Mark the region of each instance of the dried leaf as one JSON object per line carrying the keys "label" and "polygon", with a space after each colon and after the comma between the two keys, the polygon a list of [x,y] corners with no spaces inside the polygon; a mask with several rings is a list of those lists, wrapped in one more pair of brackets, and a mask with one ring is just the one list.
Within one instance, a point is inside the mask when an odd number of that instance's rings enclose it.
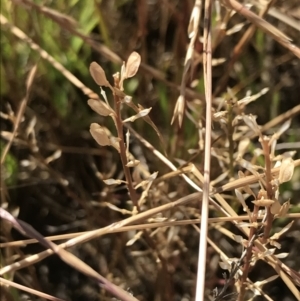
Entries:
{"label": "dried leaf", "polygon": [[249,138],[245,138],[243,139],[239,142],[238,149],[238,155],[239,157],[243,157],[246,152],[248,151],[250,143],[250,139]]}
{"label": "dried leaf", "polygon": [[234,26],[226,31],[226,35],[229,36],[235,33],[240,31],[247,23],[248,22],[242,22],[244,23],[240,23]]}
{"label": "dried leaf", "polygon": [[271,246],[275,246],[277,249],[281,249],[281,244],[274,240],[270,239],[269,238],[269,243]]}
{"label": "dried leaf", "polygon": [[141,110],[138,114],[135,115],[130,117],[131,118],[128,118],[123,121],[124,123],[127,122],[134,122],[136,119],[144,117],[148,115],[152,108],[150,107],[151,108]]}
{"label": "dried leaf", "polygon": [[279,183],[282,183],[287,182],[292,178],[294,171],[294,166],[293,159],[291,158],[285,158],[282,162],[281,167],[280,165],[279,179]]}
{"label": "dried leaf", "polygon": [[124,76],[124,79],[132,77],[137,73],[139,67],[141,62],[141,58],[139,54],[136,52],[132,52],[129,57],[126,64]]}
{"label": "dried leaf", "polygon": [[286,252],[287,253],[284,253],[276,254],[275,257],[281,259],[285,258],[290,254]]}
{"label": "dried leaf", "polygon": [[277,199],[276,201],[275,199],[274,204],[272,204],[270,209],[272,214],[274,214],[274,215],[279,213],[280,211],[281,205],[279,201]]}
{"label": "dried leaf", "polygon": [[108,202],[104,202],[105,205],[112,210],[119,212],[122,214],[125,214],[132,215],[132,212],[128,210],[119,208],[116,206]]}
{"label": "dried leaf", "polygon": [[245,212],[247,212],[248,215],[251,216],[251,213],[247,205],[246,204],[246,203],[242,194],[239,190],[235,189],[235,193],[237,197],[237,198],[242,205],[244,213]]}
{"label": "dried leaf", "polygon": [[254,131],[254,133],[255,133],[259,136],[260,136],[260,132],[261,133],[258,125],[257,124],[256,119],[257,117],[250,114],[251,115],[244,115],[243,118],[244,122],[247,124],[250,129]]}
{"label": "dried leaf", "polygon": [[233,239],[238,243],[243,244],[244,239],[243,238],[242,236],[233,234]]}
{"label": "dried leaf", "polygon": [[250,94],[245,97],[237,102],[238,107],[242,108],[241,109],[250,103],[256,100],[269,91],[269,88],[263,88],[260,92],[254,95],[252,95]]}
{"label": "dried leaf", "polygon": [[130,161],[125,165],[128,167],[135,167],[139,165],[140,163],[140,161],[138,160],[132,160],[134,161]]}
{"label": "dried leaf", "polygon": [[88,101],[88,105],[97,113],[102,116],[116,115],[115,114],[115,113],[107,104],[102,101],[93,99],[89,99]]}
{"label": "dried leaf", "polygon": [[[158,136],[160,140],[164,150],[165,150],[165,144],[162,136],[155,124],[152,122],[151,118],[147,115],[142,119],[145,121],[154,129]],[[140,104],[138,108],[131,100],[131,97],[127,96],[123,100],[126,105],[127,105],[131,108],[137,113],[142,109],[144,109]]]}
{"label": "dried leaf", "polygon": [[110,85],[106,78],[105,72],[104,71],[100,65],[95,62],[91,62],[89,70],[91,75],[96,83],[100,86],[104,86],[109,87]]}
{"label": "dried leaf", "polygon": [[135,189],[136,189],[140,187],[147,186],[145,185],[149,186],[149,183],[151,187],[152,182],[157,178],[158,172],[154,172],[154,173],[150,175],[147,179],[141,182],[137,185],[136,184]]}
{"label": "dried leaf", "polygon": [[197,37],[199,29],[200,17],[201,19],[202,3],[204,1],[196,1],[191,14],[189,23],[188,28],[188,35],[191,40],[189,44],[189,48],[194,48],[195,41]]}
{"label": "dried leaf", "polygon": [[140,231],[136,233],[133,238],[129,240],[126,244],[126,246],[130,246],[134,244],[137,240],[141,238],[143,234],[143,231]]}
{"label": "dried leaf", "polygon": [[262,199],[258,200],[252,201],[253,204],[260,207],[268,207],[272,205],[273,203],[274,205],[274,201],[269,199]]}
{"label": "dried leaf", "polygon": [[284,203],[281,207],[278,215],[279,217],[283,217],[288,213],[290,206],[290,201],[288,201]]}
{"label": "dried leaf", "polygon": [[[255,282],[255,286],[261,287],[266,284],[275,280],[279,277],[279,275],[275,275],[273,276],[272,276],[262,281],[259,281]],[[276,255],[275,255],[276,257],[278,256]]]}
{"label": "dried leaf", "polygon": [[92,123],[90,127],[90,132],[92,136],[96,141],[98,144],[102,146],[111,145],[110,139],[109,139],[107,134],[104,128],[100,126],[100,125],[96,123]]}
{"label": "dried leaf", "polygon": [[278,140],[283,133],[290,128],[291,123],[291,119],[287,120],[284,124],[283,123],[277,132],[273,134],[272,139],[271,137],[271,142],[275,141],[273,140]]}
{"label": "dried leaf", "polygon": [[228,114],[228,111],[220,111],[215,113],[214,112],[213,117],[214,119],[219,120],[223,119],[225,120],[224,116],[225,118]]}
{"label": "dried leaf", "polygon": [[267,249],[262,255],[261,253],[262,257],[261,255],[262,258],[264,255],[264,257],[269,256],[274,254],[276,250],[275,248],[269,248],[271,249]]}
{"label": "dried leaf", "polygon": [[183,119],[185,103],[185,99],[183,95],[180,95],[177,100],[174,111],[173,116],[171,122],[172,125],[173,123],[178,116],[179,127],[181,127]]}
{"label": "dried leaf", "polygon": [[[281,164],[281,162],[283,159],[290,158],[294,157],[296,153],[296,151],[289,151],[285,152],[281,154],[274,157],[272,161],[280,161],[280,165],[279,163],[278,168]],[[276,163],[277,165],[277,162]]]}
{"label": "dried leaf", "polygon": [[212,59],[212,66],[218,66],[224,63],[225,61],[226,63],[226,58],[215,58],[217,59]]}
{"label": "dried leaf", "polygon": [[116,179],[105,179],[107,180],[103,180],[105,184],[110,185],[119,185],[123,183],[127,184],[125,183],[127,182],[122,180]]}
{"label": "dried leaf", "polygon": [[63,152],[59,149],[57,150],[50,156],[45,159],[45,163],[49,164],[51,162],[60,158],[62,153]]}

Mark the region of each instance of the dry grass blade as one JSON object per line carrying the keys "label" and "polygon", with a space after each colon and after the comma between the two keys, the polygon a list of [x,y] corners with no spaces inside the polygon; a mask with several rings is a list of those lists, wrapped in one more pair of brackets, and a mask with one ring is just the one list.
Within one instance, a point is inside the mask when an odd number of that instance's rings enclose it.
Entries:
{"label": "dry grass blade", "polygon": [[222,3],[226,6],[242,15],[249,20],[249,21],[257,26],[271,36],[279,43],[290,51],[299,58],[300,58],[300,48],[299,48],[295,45],[291,43],[290,39],[279,30],[275,27],[266,21],[250,11],[246,9],[243,5],[238,2],[234,0],[222,0]]}
{"label": "dry grass blade", "polygon": [[137,301],[137,299],[132,296],[128,293],[112,283],[103,277],[73,254],[61,248],[52,242],[47,240],[39,233],[29,225],[22,221],[15,218],[2,208],[0,208],[0,217],[12,223],[13,227],[22,233],[29,237],[37,239],[44,247],[51,249],[55,253],[65,262],[82,273],[96,280],[100,286],[107,290],[108,292],[124,301]]}
{"label": "dry grass blade", "polygon": [[[247,185],[255,183],[259,178],[263,178],[266,176],[263,174],[259,174],[259,177],[255,175],[253,175],[238,179],[221,186],[222,187],[217,187],[213,193],[220,193],[226,191],[243,187]],[[278,167],[271,169],[271,171],[272,175],[276,175],[279,174],[280,170],[280,167]],[[294,167],[299,166],[300,166],[300,159],[293,161],[293,163]]]}
{"label": "dry grass blade", "polygon": [[[137,230],[149,229],[153,228],[164,227],[170,227],[180,225],[184,225],[199,224],[201,219],[191,219],[189,220],[168,221],[160,222],[154,222],[142,224],[138,224],[130,226],[125,226],[121,228],[107,230],[107,233],[116,233]],[[238,221],[245,221],[249,220],[249,216],[243,215],[244,216],[238,215],[240,216],[226,217],[209,218],[209,223],[220,223]],[[33,244],[39,242],[35,239],[27,239],[23,240],[0,243],[0,248],[15,247],[21,246],[25,246],[29,244]],[[45,239],[52,241],[69,239],[77,237],[84,234],[88,233],[90,231],[81,232],[66,234],[50,236],[45,237]],[[285,218],[292,219],[300,219],[300,213],[290,213],[285,215]],[[278,239],[280,237],[274,234],[274,238]],[[260,217],[258,219],[260,220],[264,217]],[[293,223],[293,220],[289,225]]]}
{"label": "dry grass blade", "polygon": [[[152,1],[99,1],[49,2],[49,6],[30,0],[5,0],[0,21],[4,33],[3,70],[3,109],[0,113],[2,151],[9,145],[4,162],[4,175],[1,179],[0,220],[4,226],[0,241],[1,265],[0,269],[1,287],[7,278],[17,283],[4,284],[9,299],[15,293],[25,295],[33,288],[70,300],[87,300],[96,296],[101,299],[124,299],[108,292],[125,293],[115,289],[115,284],[139,300],[178,300],[191,297],[197,301],[230,299],[240,301],[262,297],[268,300],[299,299],[300,264],[297,260],[299,217],[299,119],[300,108],[298,98],[299,66],[296,55],[299,47],[297,22],[300,18],[298,0],[282,1],[232,0],[208,1]],[[38,85],[25,79],[40,57]],[[30,95],[20,120],[16,121],[22,102],[30,89]],[[32,238],[15,241],[13,225],[20,232]],[[266,18],[274,5],[281,14]],[[168,119],[177,120],[181,128],[169,124]],[[96,81],[97,93],[88,88]],[[73,291],[73,279],[81,278]],[[139,69],[139,76],[124,83],[126,79],[136,75]],[[18,282],[28,287],[13,288]],[[220,274],[220,268],[226,271],[225,279]],[[112,69],[114,76],[106,75]],[[58,61],[68,66],[67,70]],[[144,121],[151,125],[157,134]]]}
{"label": "dry grass blade", "polygon": [[212,120],[211,116],[212,108],[212,38],[211,34],[212,14],[212,0],[205,0],[204,17],[204,38],[203,36],[204,44],[203,68],[204,76],[204,83],[206,102],[205,144],[204,157],[204,171],[203,194],[203,198],[201,210],[201,232],[199,246],[198,268],[196,290],[196,301],[205,300],[205,280],[207,245],[208,223],[209,201],[210,190],[211,148],[211,136]]}
{"label": "dry grass blade", "polygon": [[[123,228],[125,226],[139,222],[140,222],[157,214],[160,214],[165,211],[176,207],[177,206],[182,206],[190,202],[195,201],[199,201],[202,197],[202,193],[194,193],[179,199],[171,203],[165,204],[149,210],[145,212],[139,213],[135,215],[110,225],[106,227],[88,232],[78,236],[56,247],[60,249],[71,247],[77,245],[77,244],[86,242],[90,240],[106,234],[110,231],[116,231]],[[0,269],[0,275],[3,275],[8,272],[15,271],[33,264],[40,261],[56,252],[51,248],[47,250],[35,255],[30,256],[18,262],[16,262]],[[6,220],[10,220],[11,215],[7,213],[4,209],[0,208],[0,212]]]}
{"label": "dry grass blade", "polygon": [[[29,293],[48,300],[55,301],[65,301],[65,300],[41,292],[27,287],[11,281],[4,278],[0,277],[0,283],[2,287],[1,289],[5,290],[5,286],[17,288],[18,289]],[[6,292],[2,291],[2,297],[6,298],[5,297],[5,293]],[[4,300],[6,300],[5,298]]]}
{"label": "dry grass blade", "polygon": [[290,26],[299,31],[300,31],[300,22],[290,16],[288,16],[285,14],[281,12],[277,9],[275,8],[271,8],[268,13],[270,15],[284,23]]}
{"label": "dry grass blade", "polygon": [[267,123],[263,126],[262,125],[261,131],[264,132],[268,130],[289,119],[300,114],[300,105],[295,106],[295,107],[276,117]]}

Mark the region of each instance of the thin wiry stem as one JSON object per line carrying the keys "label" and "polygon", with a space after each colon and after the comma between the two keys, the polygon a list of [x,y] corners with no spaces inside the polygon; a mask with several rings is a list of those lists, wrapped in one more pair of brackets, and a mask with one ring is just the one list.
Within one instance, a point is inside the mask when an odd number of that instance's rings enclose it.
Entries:
{"label": "thin wiry stem", "polygon": [[227,105],[228,113],[228,121],[227,128],[228,132],[229,148],[229,173],[231,178],[235,177],[234,176],[234,144],[233,137],[234,129],[232,125],[233,119],[233,107],[232,103],[230,103]]}
{"label": "thin wiry stem", "polygon": [[[116,115],[116,125],[118,134],[120,150],[120,155],[129,193],[133,204],[136,208],[138,212],[141,212],[140,207],[138,201],[139,200],[138,195],[133,185],[133,182],[129,167],[127,165],[128,161],[126,153],[126,148],[123,135],[123,128],[124,128],[122,119],[121,114],[121,100],[118,95],[114,94],[115,109]],[[164,277],[166,285],[163,294],[165,298],[170,299],[170,292],[171,290],[170,285],[171,285],[168,273],[167,263],[165,259],[161,254],[159,250],[157,249],[155,241],[150,236],[146,228],[143,232],[146,241],[150,248],[154,251],[155,259],[158,258],[162,266],[162,270]],[[114,82],[116,88],[120,88],[118,75],[115,75],[114,78],[115,84]]]}
{"label": "thin wiry stem", "polygon": [[[40,297],[48,300],[55,301],[64,301],[63,299],[55,297],[45,293],[39,291],[25,286],[14,282],[4,278],[0,277],[0,282],[3,286],[14,287],[18,289]],[[5,295],[5,289],[2,293],[3,293],[4,300],[6,300]]]}
{"label": "thin wiry stem", "polygon": [[[264,139],[260,142],[263,148],[265,160],[265,164],[266,182],[266,187],[267,195],[269,199],[273,200],[274,196],[273,185],[272,187],[271,180],[272,182],[271,163],[270,153],[269,142],[269,138],[265,137],[262,138]],[[266,242],[269,236],[271,229],[274,216],[271,212],[271,210],[269,206],[267,209],[266,207],[267,213],[266,225],[264,229],[263,242],[264,243]]]}
{"label": "thin wiry stem", "polygon": [[203,197],[201,213],[201,232],[199,246],[198,269],[196,289],[196,301],[204,300],[205,288],[206,255],[207,247],[208,218],[209,204],[210,179],[211,139],[211,127],[212,119],[211,121],[212,103],[212,55],[211,32],[211,11],[212,1],[210,0],[205,1],[204,24],[204,81],[205,85],[206,107],[206,124],[205,141],[204,174]]}
{"label": "thin wiry stem", "polygon": [[[128,162],[126,154],[126,149],[124,141],[123,132],[123,125],[121,117],[121,109],[120,111],[121,102],[120,97],[115,94],[114,93],[115,111],[117,116],[116,117],[116,126],[118,134],[120,151],[120,155],[125,176],[128,190],[133,204],[137,209],[139,212],[138,197],[136,191],[133,186],[132,178],[130,172],[129,167],[126,166]],[[115,86],[119,87],[118,86],[117,79],[115,77]]]}
{"label": "thin wiry stem", "polygon": [[[256,228],[251,226],[250,231],[248,245],[245,251],[246,251],[244,262],[243,272],[241,278],[241,284],[239,296],[238,301],[242,301],[244,297],[246,289],[246,283],[250,269],[250,265],[251,261],[253,244],[255,235],[255,238],[258,232]],[[258,215],[259,207],[255,206],[254,209],[251,222],[256,224]]]}

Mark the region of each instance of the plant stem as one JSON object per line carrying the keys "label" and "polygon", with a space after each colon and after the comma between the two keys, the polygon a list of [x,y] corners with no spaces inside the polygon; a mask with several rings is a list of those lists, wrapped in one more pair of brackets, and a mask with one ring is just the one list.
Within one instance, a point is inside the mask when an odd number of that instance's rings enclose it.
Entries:
{"label": "plant stem", "polygon": [[[249,236],[247,249],[247,253],[244,259],[244,262],[243,273],[241,277],[241,284],[240,291],[238,299],[238,301],[243,301],[246,289],[246,285],[248,275],[250,271],[250,263],[252,255],[253,241],[253,236],[257,233],[257,229],[251,226]],[[259,210],[259,206],[255,206],[253,212],[251,222],[254,223],[257,221],[258,212]]]}
{"label": "plant stem", "polygon": [[[126,154],[126,150],[123,133],[123,124],[121,116],[121,101],[120,97],[115,94],[114,95],[114,107],[116,114],[116,126],[119,140],[120,154],[121,159],[123,168],[125,175],[127,186],[133,205],[136,206],[137,210],[140,211],[139,205],[138,202],[138,196],[135,189],[134,189],[129,167],[126,166],[128,162]],[[114,77],[115,81],[115,87],[119,88],[119,80],[116,76]]]}
{"label": "plant stem", "polygon": [[[274,193],[272,183],[271,162],[270,155],[269,138],[265,136],[261,139],[261,142],[264,154],[265,160],[265,165],[266,183],[266,187],[267,195],[268,199],[273,200],[274,196]],[[266,225],[264,228],[264,234],[262,239],[262,243],[266,243],[270,233],[274,216],[271,212],[271,207],[266,208],[267,212],[266,211],[267,216],[266,221]]]}
{"label": "plant stem", "polygon": [[234,152],[234,148],[233,133],[234,130],[232,125],[233,117],[232,103],[231,102],[227,104],[228,118],[227,126],[229,143],[229,174],[231,178],[234,177],[234,170],[233,166],[234,160],[233,156]]}
{"label": "plant stem", "polygon": [[[141,212],[140,207],[138,203],[139,198],[133,185],[132,177],[131,176],[130,169],[127,165],[128,161],[127,159],[125,141],[124,143],[123,128],[124,130],[121,114],[121,98],[114,92],[114,107],[116,115],[115,122],[118,134],[120,151],[120,155],[125,176],[127,184],[127,188],[131,199],[133,204],[136,208],[138,212]],[[146,228],[143,232],[145,240],[149,246],[155,253],[154,253],[160,261],[162,266],[162,270],[163,276],[165,280],[165,285],[164,290],[162,293],[164,300],[172,300],[171,291],[171,285],[170,278],[168,272],[167,261],[160,253],[157,249],[155,241],[151,238]],[[114,77],[114,83],[115,87],[119,89],[119,78],[117,73]]]}

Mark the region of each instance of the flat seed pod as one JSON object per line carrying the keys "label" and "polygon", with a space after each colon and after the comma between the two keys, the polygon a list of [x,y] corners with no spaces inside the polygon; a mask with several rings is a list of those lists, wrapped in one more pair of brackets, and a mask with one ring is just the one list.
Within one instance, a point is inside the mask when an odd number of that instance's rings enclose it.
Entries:
{"label": "flat seed pod", "polygon": [[281,205],[279,201],[278,200],[274,200],[276,201],[272,204],[270,209],[272,214],[274,214],[274,215],[279,213],[281,208]]}
{"label": "flat seed pod", "polygon": [[95,123],[92,123],[90,127],[90,132],[92,136],[96,141],[99,145],[104,146],[111,145],[110,139],[108,137],[106,132],[104,128],[102,128],[99,124]]}
{"label": "flat seed pod", "polygon": [[126,64],[125,71],[125,78],[129,78],[134,76],[137,72],[141,62],[141,58],[139,54],[136,52],[132,52],[129,57]]}
{"label": "flat seed pod", "polygon": [[115,114],[113,110],[105,103],[99,100],[91,99],[88,100],[88,105],[97,113],[102,116],[108,116],[112,114]]}
{"label": "flat seed pod", "polygon": [[252,130],[258,135],[260,135],[260,130],[257,124],[256,120],[256,116],[254,116],[250,114],[251,115],[245,115],[242,117],[247,126]]}
{"label": "flat seed pod", "polygon": [[278,215],[281,217],[284,217],[288,212],[290,208],[290,202],[289,200],[283,204],[280,209],[280,211]]}
{"label": "flat seed pod", "polygon": [[283,160],[281,165],[280,167],[279,178],[279,182],[282,183],[287,182],[292,178],[294,171],[294,166],[293,159],[291,158],[287,158]]}
{"label": "flat seed pod", "polygon": [[95,62],[91,62],[89,70],[91,75],[96,83],[100,86],[104,86],[109,87],[110,85],[106,78],[106,77],[105,73],[103,69],[100,65]]}

